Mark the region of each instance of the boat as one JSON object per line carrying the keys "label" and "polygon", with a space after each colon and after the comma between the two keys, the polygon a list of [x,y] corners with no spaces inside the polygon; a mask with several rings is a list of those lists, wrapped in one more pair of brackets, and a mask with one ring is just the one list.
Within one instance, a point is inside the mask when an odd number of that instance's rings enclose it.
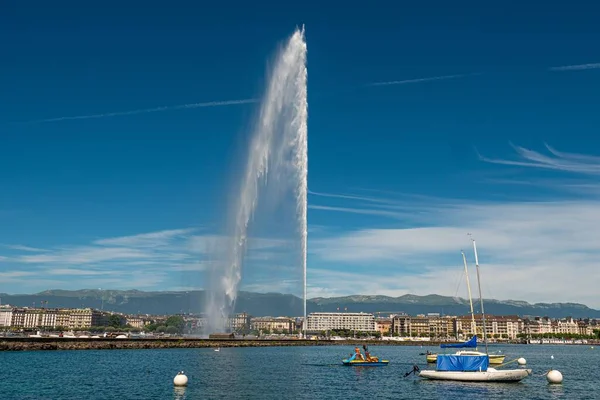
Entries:
{"label": "boat", "polygon": [[[461,348],[475,348],[475,350],[465,350],[456,352],[457,355],[486,355],[487,353],[477,351],[477,335],[475,334],[471,339],[471,340],[462,345],[441,345],[442,348],[460,347]],[[468,293],[470,306],[471,320],[471,328],[472,332],[476,332],[476,326],[473,303],[472,297],[467,263],[465,255],[462,250],[461,253],[463,260],[465,274]],[[488,354],[490,364],[499,365],[503,363],[506,356],[501,354]],[[426,355],[426,359],[428,363],[437,363],[437,354],[428,351]]]}
{"label": "boat", "polygon": [[358,346],[355,348],[355,352],[352,356],[347,359],[342,359],[342,364],[346,366],[366,366],[370,367],[381,366],[385,366],[389,364],[389,360],[381,360],[375,356],[371,356],[366,345],[363,345],[363,349],[366,351],[364,357]]}
{"label": "boat", "polygon": [[[477,335],[475,335],[468,341],[463,343],[453,344],[441,344],[440,347],[443,348],[475,348],[475,350],[460,350],[455,353],[455,355],[487,356],[488,356],[489,360],[489,364],[494,365],[498,365],[503,363],[506,356],[501,354],[488,354],[483,352],[477,351]],[[438,355],[430,353],[425,355],[428,363],[436,363]]]}
{"label": "boat", "polygon": [[518,382],[531,375],[532,369],[513,369],[507,370],[497,369],[489,367],[489,358],[485,355],[438,355],[436,370],[423,370],[419,372],[419,377],[431,380],[462,381],[463,382]]}
{"label": "boat", "polygon": [[[484,355],[460,354],[441,354],[436,357],[436,369],[419,371],[419,377],[426,379],[433,380],[459,381],[466,382],[518,382],[532,374],[532,369],[507,369],[503,370],[489,367],[490,363],[487,340],[486,329],[486,322],[482,296],[481,292],[480,275],[476,243],[472,238],[475,260],[483,326],[483,335],[486,353]],[[462,344],[447,344],[441,346],[452,347],[463,347],[476,345],[476,334],[470,341]]]}

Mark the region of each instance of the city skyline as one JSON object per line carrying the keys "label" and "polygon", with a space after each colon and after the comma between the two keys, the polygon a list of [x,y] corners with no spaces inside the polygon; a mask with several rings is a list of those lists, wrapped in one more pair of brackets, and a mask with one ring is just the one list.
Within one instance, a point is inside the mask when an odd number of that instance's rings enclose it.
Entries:
{"label": "city skyline", "polygon": [[[600,57],[594,49],[600,35],[596,20],[573,7],[522,5],[500,19],[475,2],[467,12],[439,2],[440,13],[433,17],[426,5],[396,5],[396,10],[366,23],[366,11],[308,6],[293,16],[280,10],[248,21],[248,5],[232,13],[225,27],[210,21],[229,10],[191,7],[187,15],[157,6],[148,6],[142,17],[134,6],[120,5],[120,15],[85,15],[82,7],[61,10],[42,4],[34,10],[15,4],[0,19],[0,32],[14,39],[6,43],[7,62],[0,65],[0,83],[7,100],[0,110],[0,145],[0,293],[34,293],[50,289],[102,288],[107,289],[173,290],[202,289],[212,247],[220,245],[228,200],[265,84],[265,71],[277,48],[297,25],[305,24],[308,52],[309,134],[309,196],[308,296],[433,294],[466,297],[460,250],[466,251],[471,273],[475,273],[469,232],[476,238],[480,257],[483,297],[541,302],[577,302],[600,310],[594,278],[600,247],[595,239],[600,225],[600,143],[596,136],[599,126]],[[300,294],[301,267],[290,248],[291,217],[269,209],[268,202],[259,207],[241,290]]]}

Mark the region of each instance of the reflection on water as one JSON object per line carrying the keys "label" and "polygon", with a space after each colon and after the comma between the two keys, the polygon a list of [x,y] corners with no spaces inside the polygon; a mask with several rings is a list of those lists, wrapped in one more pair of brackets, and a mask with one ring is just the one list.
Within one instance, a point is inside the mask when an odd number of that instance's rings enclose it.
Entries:
{"label": "reflection on water", "polygon": [[185,397],[186,392],[186,388],[184,387],[174,387],[174,400],[182,400],[186,399],[186,395]]}

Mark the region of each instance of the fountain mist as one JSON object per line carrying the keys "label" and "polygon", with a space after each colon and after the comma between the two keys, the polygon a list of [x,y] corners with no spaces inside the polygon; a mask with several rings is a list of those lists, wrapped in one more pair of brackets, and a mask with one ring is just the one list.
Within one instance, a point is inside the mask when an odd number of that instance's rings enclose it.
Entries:
{"label": "fountain mist", "polygon": [[296,224],[300,239],[301,262],[303,275],[304,314],[306,317],[306,272],[307,250],[307,183],[308,163],[307,140],[307,78],[306,57],[307,49],[303,28],[296,31],[279,53],[269,78],[265,95],[261,104],[259,117],[249,146],[246,166],[241,182],[234,195],[233,209],[230,210],[230,230],[226,242],[218,247],[213,266],[210,272],[206,313],[209,332],[222,331],[227,330],[227,320],[233,311],[241,278],[248,237],[248,228],[260,198],[261,191],[268,179],[277,185],[277,189],[268,195],[280,197],[287,192],[293,191],[296,203]]}

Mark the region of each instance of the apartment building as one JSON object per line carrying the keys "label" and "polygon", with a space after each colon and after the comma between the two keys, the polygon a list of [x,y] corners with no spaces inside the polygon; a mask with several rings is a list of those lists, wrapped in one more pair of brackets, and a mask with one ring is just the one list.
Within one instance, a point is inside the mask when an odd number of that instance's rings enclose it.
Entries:
{"label": "apartment building", "polygon": [[68,328],[73,329],[77,329],[88,328],[92,326],[101,326],[105,325],[107,316],[110,315],[97,310],[89,308],[83,309],[77,309],[71,310],[69,317],[69,323]]}
{"label": "apartment building", "polygon": [[381,333],[382,336],[386,336],[389,335],[392,330],[392,319],[390,318],[376,318],[375,321],[375,330]]}
{"label": "apartment building", "polygon": [[44,328],[50,328],[54,329],[59,328],[77,329],[88,328],[92,326],[100,326],[104,324],[106,319],[107,313],[103,313],[97,310],[87,309],[45,309],[13,307],[2,307],[0,310],[0,326],[21,328],[25,329]]}
{"label": "apartment building", "polygon": [[307,332],[315,332],[331,330],[350,330],[360,332],[372,332],[376,331],[375,326],[375,319],[373,314],[367,313],[355,313],[325,312],[316,312],[308,315],[307,320]]}
{"label": "apartment building", "polygon": [[552,320],[547,317],[535,317],[532,319],[524,319],[523,333],[527,335],[537,335],[549,333],[553,333]]}
{"label": "apartment building", "polygon": [[7,327],[11,326],[14,307],[7,305],[3,306],[0,306],[0,327]]}
{"label": "apartment building", "polygon": [[282,331],[286,333],[292,333],[295,329],[296,324],[294,319],[286,317],[256,317],[251,319],[251,324],[250,322],[251,329],[259,331]]}
{"label": "apartment building", "polygon": [[417,337],[454,337],[456,333],[455,317],[439,316],[439,314],[432,314],[428,315],[420,315],[413,317],[406,315],[397,315],[392,318],[392,332],[400,336]]}
{"label": "apartment building", "polygon": [[[521,333],[525,322],[519,317],[515,315],[503,316],[488,315],[486,318],[486,336],[491,337],[510,339],[516,339],[518,334]],[[483,333],[483,320],[481,315],[475,315],[475,332],[473,329],[473,318],[470,316],[461,316],[456,318],[456,330],[459,337],[468,337],[476,334],[482,337]]]}
{"label": "apartment building", "polygon": [[127,315],[125,317],[124,315],[125,324],[135,328],[142,329],[145,325],[149,324],[150,321],[145,318],[139,316]]}
{"label": "apartment building", "polygon": [[250,324],[250,317],[248,313],[244,312],[240,313],[238,313],[230,317],[228,322],[231,329],[231,330],[236,331],[249,328]]}

